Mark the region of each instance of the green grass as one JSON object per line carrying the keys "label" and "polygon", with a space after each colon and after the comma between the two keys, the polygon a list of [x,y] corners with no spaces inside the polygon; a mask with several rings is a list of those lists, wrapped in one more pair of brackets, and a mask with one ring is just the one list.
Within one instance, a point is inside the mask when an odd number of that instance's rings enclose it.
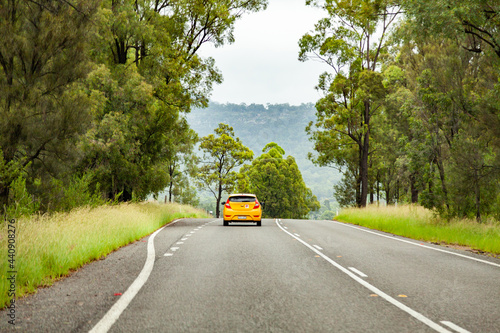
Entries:
{"label": "green grass", "polygon": [[[36,291],[38,287],[51,285],[56,280],[92,261],[98,259],[123,246],[140,239],[175,219],[185,217],[208,217],[204,212],[191,207],[175,204],[141,203],[133,203],[114,206],[103,206],[95,208],[80,208],[67,213],[60,213],[51,215],[35,216],[20,219],[15,222],[16,230],[16,256],[15,260],[16,280],[16,296],[20,297]],[[0,239],[0,266],[1,270],[0,289],[0,308],[4,308],[11,299],[8,295],[9,283],[6,272],[10,271],[7,252],[8,244],[8,238],[7,223],[2,221]]]}
{"label": "green grass", "polygon": [[339,221],[358,225],[414,239],[443,244],[456,245],[490,253],[496,255],[500,255],[500,223],[493,221],[485,223],[477,223],[476,221],[463,219],[447,221],[439,218],[431,211],[419,206],[409,205],[395,207],[391,206],[378,207],[373,205],[362,209],[351,208],[342,210],[336,218]]}

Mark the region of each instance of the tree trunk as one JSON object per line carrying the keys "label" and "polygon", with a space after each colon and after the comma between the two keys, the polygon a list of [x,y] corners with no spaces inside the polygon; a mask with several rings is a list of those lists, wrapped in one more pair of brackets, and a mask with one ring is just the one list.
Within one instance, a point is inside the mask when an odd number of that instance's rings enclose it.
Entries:
{"label": "tree trunk", "polygon": [[171,162],[169,166],[169,175],[170,179],[169,186],[169,202],[172,202],[173,183],[173,181],[175,169],[175,160]]}
{"label": "tree trunk", "polygon": [[400,183],[398,178],[396,181],[395,195],[396,199],[396,205],[400,200]]}
{"label": "tree trunk", "polygon": [[392,198],[390,186],[390,182],[388,185],[389,186],[385,186],[386,200],[386,205],[388,205],[392,204]]}
{"label": "tree trunk", "polygon": [[415,173],[411,173],[413,174],[410,174],[410,178],[411,196],[411,203],[414,204],[418,203],[418,198],[419,192],[416,186],[416,177]]}
{"label": "tree trunk", "polygon": [[172,195],[173,187],[173,183],[174,182],[170,181],[169,188],[169,193],[168,202],[170,202],[171,204],[172,200]]}
{"label": "tree trunk", "polygon": [[[429,204],[430,207],[434,207],[436,206],[436,202],[433,190],[434,184],[433,180],[431,178],[428,183],[429,201],[430,201]],[[433,177],[432,173],[431,174]]]}
{"label": "tree trunk", "polygon": [[369,133],[370,111],[370,102],[365,100],[364,104],[365,108],[364,115],[364,126],[366,127],[365,132],[361,141],[360,171],[361,184],[360,207],[366,207],[367,202],[368,190],[368,166],[369,144]]}
{"label": "tree trunk", "polygon": [[361,207],[361,177],[359,173],[358,174],[356,177],[356,187],[355,191],[356,199],[356,203],[357,207]]}
{"label": "tree trunk", "polygon": [[216,203],[216,218],[220,218],[220,205],[222,194],[222,182],[219,178],[218,196],[217,194]]}
{"label": "tree trunk", "polygon": [[380,202],[380,185],[379,176],[377,173],[376,187],[377,203],[378,206]]}
{"label": "tree trunk", "polygon": [[476,219],[480,224],[481,220],[480,205],[481,205],[480,198],[480,190],[479,179],[477,170],[475,170],[475,188],[476,214]]}
{"label": "tree trunk", "polygon": [[443,164],[439,156],[436,158],[436,162],[438,167],[441,183],[442,191],[443,191],[444,199],[447,210],[449,210],[448,195],[448,193],[446,185],[445,173]]}
{"label": "tree trunk", "polygon": [[115,57],[115,63],[118,64],[126,64],[127,60],[127,54],[128,48],[125,41],[121,39],[115,38],[115,53],[114,51]]}
{"label": "tree trunk", "polygon": [[[1,186],[0,189],[0,213],[4,213],[6,208],[8,204],[9,190],[9,186]],[[9,218],[8,216],[7,218]]]}

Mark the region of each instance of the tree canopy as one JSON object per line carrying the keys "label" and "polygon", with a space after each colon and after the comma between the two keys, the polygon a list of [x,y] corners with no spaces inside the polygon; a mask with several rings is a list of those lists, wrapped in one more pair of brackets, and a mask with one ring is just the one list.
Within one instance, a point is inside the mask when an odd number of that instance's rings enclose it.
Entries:
{"label": "tree canopy", "polygon": [[212,134],[200,139],[200,149],[203,153],[203,159],[197,176],[199,187],[209,190],[216,199],[216,217],[220,217],[220,204],[223,192],[230,193],[235,187],[237,179],[237,169],[247,161],[253,160],[253,152],[247,147],[241,143],[239,138],[235,138],[233,128],[226,124],[220,123],[218,127],[214,131],[216,135]]}
{"label": "tree canopy", "polygon": [[120,200],[144,199],[172,184],[188,184],[173,168],[180,155],[188,155],[196,140],[184,117],[193,108],[206,106],[213,85],[222,82],[222,75],[216,67],[214,59],[201,57],[198,52],[207,42],[219,46],[233,42],[234,23],[245,14],[265,9],[267,0],[222,0],[136,1],[52,0],[1,1],[0,9],[0,96],[0,210],[14,201],[9,195],[11,183],[21,175],[25,180],[25,187],[35,201],[40,202],[42,210],[58,210],[50,195],[58,188],[83,179],[89,191],[105,199]]}
{"label": "tree canopy", "polygon": [[273,142],[266,145],[262,150],[263,154],[256,158],[251,165],[246,165],[241,168],[239,173],[237,191],[241,193],[252,193],[256,194],[260,201],[264,203],[263,216],[268,217],[293,218],[299,219],[306,217],[309,212],[319,209],[320,205],[310,189],[306,187],[294,158],[290,156],[285,157],[285,152],[280,146]]}
{"label": "tree canopy", "polygon": [[[500,68],[498,3],[491,1],[469,0],[419,1],[415,0],[393,1],[352,1],[328,0],[307,2],[324,9],[328,17],[317,23],[314,35],[307,34],[298,42],[301,47],[300,59],[319,58],[329,65],[333,72],[322,74],[318,87],[325,95],[318,101],[316,119],[307,128],[317,154],[310,157],[319,165],[336,165],[343,170],[343,180],[335,186],[336,197],[340,204],[364,206],[366,194],[371,202],[384,198],[387,203],[404,202],[419,203],[438,212],[444,216],[474,217],[480,222],[484,216],[500,218],[500,143],[499,73]],[[372,40],[376,28],[379,39]],[[391,31],[386,29],[391,23],[395,26]]]}
{"label": "tree canopy", "polygon": [[[319,155],[313,160],[320,165],[336,164],[343,168],[349,163],[356,163],[356,169],[352,175],[356,182],[356,202],[358,206],[366,206],[369,187],[369,156],[372,152],[370,140],[374,119],[379,114],[385,91],[380,72],[380,62],[386,51],[388,30],[400,12],[400,7],[397,2],[390,0],[381,1],[361,0],[354,1],[336,0],[317,1],[307,0],[306,4],[322,8],[328,16],[316,23],[314,35],[306,34],[299,41],[300,48],[299,59],[303,61],[313,58],[323,61],[332,69],[333,73],[324,72],[320,77],[318,88],[325,96],[317,102],[317,121],[309,125],[307,130],[315,144],[315,149]],[[351,145],[357,152],[355,160],[347,160],[344,151]]]}

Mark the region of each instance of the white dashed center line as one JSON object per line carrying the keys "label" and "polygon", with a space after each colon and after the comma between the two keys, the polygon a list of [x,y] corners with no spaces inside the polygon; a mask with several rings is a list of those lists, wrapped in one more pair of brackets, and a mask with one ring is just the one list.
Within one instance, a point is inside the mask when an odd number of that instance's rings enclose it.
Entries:
{"label": "white dashed center line", "polygon": [[367,275],[353,267],[348,267],[349,269],[360,276],[364,278],[368,277]]}
{"label": "white dashed center line", "polygon": [[472,332],[468,331],[453,323],[448,321],[441,321],[441,323],[449,327],[457,332],[462,333],[470,333]]}
{"label": "white dashed center line", "polygon": [[276,225],[283,231],[291,236],[314,252],[332,265],[369,290],[373,293],[384,299],[388,302],[400,309],[436,331],[442,333],[451,333],[450,331],[418,312],[395,299],[376,287],[367,282],[346,268],[339,264],[311,245],[301,239],[297,236],[284,229],[276,219]]}
{"label": "white dashed center line", "polygon": [[321,248],[321,247],[317,245],[314,245],[312,246],[319,250],[323,250],[323,248]]}

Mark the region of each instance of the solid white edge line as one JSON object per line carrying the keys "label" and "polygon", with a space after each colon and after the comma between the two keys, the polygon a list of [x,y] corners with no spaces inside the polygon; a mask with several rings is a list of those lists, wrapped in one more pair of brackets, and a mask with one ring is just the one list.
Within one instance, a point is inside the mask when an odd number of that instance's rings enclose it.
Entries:
{"label": "solid white edge line", "polygon": [[348,267],[348,269],[349,269],[360,276],[364,278],[368,277],[367,275],[353,267]]}
{"label": "solid white edge line", "polygon": [[483,263],[498,267],[500,267],[500,265],[489,261],[476,258],[453,252],[425,245],[420,244],[410,241],[382,234],[369,230],[361,228],[360,226],[343,223],[336,221],[331,221],[334,223],[348,227],[358,230],[373,234],[378,236],[387,238],[417,246],[437,251],[457,256],[472,260]]}
{"label": "solid white edge line", "polygon": [[127,307],[148,279],[154,265],[155,258],[154,239],[156,235],[166,227],[171,225],[181,220],[175,220],[155,231],[149,238],[147,248],[147,258],[143,268],[138,276],[126,291],[95,326],[88,333],[106,333],[116,321],[122,313]]}
{"label": "solid white edge line", "polygon": [[288,234],[319,255],[324,259],[344,273],[374,293],[378,295],[387,301],[410,315],[433,329],[438,332],[443,333],[453,333],[416,311],[403,304],[369,283],[364,280],[352,272],[331,259],[318,250],[301,239],[295,236],[280,226],[276,219],[276,223],[281,230]]}
{"label": "solid white edge line", "polygon": [[155,259],[154,238],[159,232],[165,228],[164,226],[153,233],[148,239],[147,252],[147,258],[143,268],[139,275],[126,291],[110,309],[105,315],[93,328],[89,333],[104,333],[108,331],[127,307],[148,279],[153,268]]}
{"label": "solid white edge line", "polygon": [[449,321],[441,321],[441,323],[460,333],[471,333],[471,332]]}

